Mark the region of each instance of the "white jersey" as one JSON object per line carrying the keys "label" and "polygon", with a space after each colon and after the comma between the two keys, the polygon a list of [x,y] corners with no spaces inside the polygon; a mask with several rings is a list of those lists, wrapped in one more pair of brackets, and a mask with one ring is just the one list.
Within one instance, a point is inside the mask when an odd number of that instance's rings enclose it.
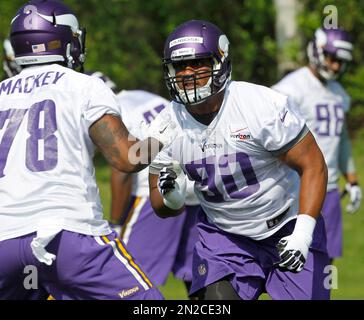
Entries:
{"label": "white jersey", "polygon": [[308,132],[305,122],[297,116],[288,103],[287,97],[265,87],[243,82],[230,82],[226,89],[224,100],[218,114],[208,127],[195,120],[183,106],[173,102],[172,108],[162,112],[157,119],[162,119],[168,113],[172,120],[176,122],[179,135],[171,147],[161,152],[150,166],[150,173],[157,174],[162,162],[178,161],[187,175],[195,181],[195,191],[209,220],[221,229],[231,233],[242,235],[258,240],[268,237],[290,220],[296,217],[298,210],[298,199],[299,179],[297,174],[278,159],[277,155],[289,149]]}
{"label": "white jersey", "polygon": [[103,220],[103,214],[92,159],[95,148],[88,134],[89,127],[104,114],[119,114],[115,97],[109,88],[99,79],[82,74],[56,64],[27,68],[18,75],[0,83],[0,240],[17,237],[37,231],[41,233],[51,229],[66,230],[94,236],[109,234],[110,230],[107,221]]}
{"label": "white jersey", "polygon": [[[140,130],[140,125],[142,121],[149,123],[165,108],[170,106],[170,102],[162,97],[158,95],[142,90],[122,90],[117,96],[121,115],[124,123],[131,134],[138,139],[144,139],[143,133]],[[149,196],[149,183],[148,179],[149,169],[147,168],[137,173],[133,174],[132,188],[131,195],[142,197]],[[198,202],[193,191],[193,183],[189,182],[187,185],[187,189],[186,204],[191,205],[197,204]]]}
{"label": "white jersey", "polygon": [[274,86],[273,89],[290,96],[298,107],[300,112],[306,121],[309,128],[312,132],[324,156],[328,169],[328,190],[332,190],[338,188],[339,170],[339,151],[341,135],[345,118],[345,113],[349,110],[350,104],[350,99],[340,84],[335,81],[328,81],[326,85],[319,81],[312,73],[308,67],[303,67],[289,74]]}

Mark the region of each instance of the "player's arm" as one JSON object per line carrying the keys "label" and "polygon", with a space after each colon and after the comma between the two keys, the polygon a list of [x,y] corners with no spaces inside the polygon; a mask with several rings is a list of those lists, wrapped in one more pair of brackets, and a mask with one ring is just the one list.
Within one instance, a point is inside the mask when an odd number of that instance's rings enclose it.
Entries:
{"label": "player's arm", "polygon": [[299,199],[299,210],[294,230],[291,235],[285,237],[280,240],[277,246],[280,258],[276,265],[283,271],[299,272],[302,270],[308,255],[309,248],[311,244],[316,223],[316,219],[320,214],[326,193],[327,181],[327,167],[323,156],[311,132],[308,132],[304,137],[291,148],[279,156],[279,159],[296,171],[300,175],[301,181]]}
{"label": "player's arm", "polygon": [[327,167],[323,156],[311,132],[308,132],[299,142],[287,151],[280,155],[279,159],[293,169],[300,175],[301,181],[299,204],[299,213],[308,215],[316,219],[320,214],[326,193],[327,181]]}
{"label": "player's arm", "polygon": [[122,214],[125,210],[129,202],[131,194],[132,184],[132,179],[133,177],[131,173],[127,173],[121,172],[115,169],[116,168],[111,168],[111,206],[110,219],[113,224],[119,224],[122,216]]}
{"label": "player's arm", "polygon": [[[159,175],[149,173],[149,182],[150,196],[151,204],[154,210],[159,217],[164,218],[176,216],[180,214],[184,209],[185,191],[186,185],[183,191],[183,181],[176,182],[177,174],[173,171],[165,169],[160,171]],[[182,179],[185,177],[181,177]]]}
{"label": "player's arm", "polygon": [[346,210],[349,213],[355,213],[359,208],[361,203],[362,195],[361,189],[359,185],[358,179],[355,168],[354,161],[352,154],[352,148],[347,128],[346,122],[344,122],[342,132],[340,137],[339,154],[339,168],[346,180],[345,193],[348,193],[350,197],[350,203],[347,205]]}
{"label": "player's arm", "polygon": [[357,184],[358,180],[357,176],[355,172],[355,168],[354,161],[352,155],[352,148],[347,128],[346,122],[344,122],[340,138],[339,153],[339,167],[347,182],[353,184]]}
{"label": "player's arm", "polygon": [[120,171],[127,172],[136,172],[141,170],[148,166],[158,153],[163,147],[163,145],[167,145],[172,142],[172,138],[176,133],[174,129],[175,123],[165,121],[160,123],[152,123],[148,128],[149,132],[145,135],[150,137],[141,141],[131,136],[119,116],[106,114],[91,125],[89,129],[89,133],[92,140],[101,151],[109,163],[115,168]]}

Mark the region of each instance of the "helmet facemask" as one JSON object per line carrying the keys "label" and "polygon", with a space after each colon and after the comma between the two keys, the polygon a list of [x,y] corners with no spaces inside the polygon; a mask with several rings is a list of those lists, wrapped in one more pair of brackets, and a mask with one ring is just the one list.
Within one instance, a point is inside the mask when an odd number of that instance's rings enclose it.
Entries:
{"label": "helmet facemask", "polygon": [[[231,64],[229,56],[229,41],[226,35],[216,26],[209,22],[201,20],[189,20],[177,27],[168,37],[165,43],[163,60],[164,74],[166,85],[173,100],[179,103],[187,105],[196,105],[203,102],[224,90],[231,77]],[[179,63],[183,64],[187,63],[192,67],[190,70],[194,71],[194,74],[189,74],[187,67],[179,66]],[[199,73],[205,65],[210,67],[208,72]],[[202,63],[202,59],[209,60],[210,66],[207,62]]]}
{"label": "helmet facemask", "polygon": [[83,65],[85,61],[86,53],[85,55],[86,28],[76,30],[73,34],[73,41],[67,44],[66,55],[66,63],[68,68],[76,69],[74,68],[79,67],[81,68],[81,72],[83,72]]}
{"label": "helmet facemask", "polygon": [[[165,80],[172,96],[177,102],[188,105],[196,105],[215,95],[224,89],[228,81],[224,75],[222,68],[222,63],[212,54],[209,55],[197,56],[193,59],[169,59],[164,62]],[[211,65],[210,71],[206,71],[196,72],[193,74],[181,76],[176,76],[176,68],[173,66],[181,62],[188,60],[206,59],[207,57],[210,61]],[[208,78],[208,79],[205,85],[201,86],[198,85],[198,81],[202,80]],[[189,89],[185,87],[193,82],[193,88]],[[221,83],[225,83],[222,86]]]}
{"label": "helmet facemask", "polygon": [[[321,78],[327,80],[338,80],[344,74],[347,69],[347,65],[352,59],[352,44],[346,39],[343,40],[339,38],[329,39],[327,33],[330,31],[325,31],[319,28],[315,33],[315,38],[308,44],[307,51],[308,58],[311,66],[313,68],[317,71]],[[331,57],[331,60],[337,60],[340,64],[340,69],[337,71],[332,70],[329,65],[327,61],[328,57]]]}
{"label": "helmet facemask", "polygon": [[8,39],[5,39],[3,45],[4,49],[3,68],[8,78],[12,77],[20,73],[22,69],[22,67],[16,63],[15,58],[15,54],[10,42]]}
{"label": "helmet facemask", "polygon": [[[322,78],[328,81],[331,80],[336,80],[340,79],[347,69],[348,61],[344,60],[340,60],[340,67],[339,71],[336,72],[329,67],[326,61],[327,56],[331,54],[330,53],[323,51],[321,47],[317,49],[317,53],[318,57],[317,58],[313,56],[311,52],[312,50],[312,43],[310,43],[308,48],[308,52],[310,63],[310,64],[318,73]],[[334,59],[336,58],[333,54]]]}

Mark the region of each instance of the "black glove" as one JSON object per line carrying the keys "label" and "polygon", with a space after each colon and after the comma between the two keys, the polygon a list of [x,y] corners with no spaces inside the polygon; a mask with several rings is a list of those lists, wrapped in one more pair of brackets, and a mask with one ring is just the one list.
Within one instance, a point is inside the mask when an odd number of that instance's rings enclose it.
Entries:
{"label": "black glove", "polygon": [[171,191],[175,189],[175,181],[177,177],[177,175],[172,169],[165,167],[160,171],[158,179],[158,186],[159,192],[163,195],[164,195]]}

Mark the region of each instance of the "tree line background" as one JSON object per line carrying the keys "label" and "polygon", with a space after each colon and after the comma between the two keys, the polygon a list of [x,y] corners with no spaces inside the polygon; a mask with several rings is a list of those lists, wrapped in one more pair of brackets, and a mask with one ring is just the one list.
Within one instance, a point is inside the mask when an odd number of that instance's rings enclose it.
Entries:
{"label": "tree line background", "polygon": [[[270,86],[280,79],[281,75],[278,70],[279,51],[277,46],[275,30],[276,9],[274,0],[198,0],[194,1],[176,0],[167,1],[163,0],[64,0],[73,10],[78,18],[81,26],[87,28],[87,58],[85,66],[87,70],[100,70],[110,77],[118,85],[119,89],[144,89],[169,97],[163,81],[161,61],[165,39],[176,26],[189,19],[203,19],[215,23],[226,33],[231,43],[230,50],[233,63],[233,79],[248,81]],[[352,108],[349,115],[349,128],[354,135],[358,128],[364,128],[364,64],[363,60],[364,36],[364,1],[360,0],[335,1],[331,0],[298,0],[302,9],[297,16],[297,20],[300,36],[293,46],[288,47],[290,59],[294,60],[298,66],[306,63],[306,44],[312,36],[314,30],[321,25],[325,17],[323,10],[326,5],[335,5],[338,10],[339,25],[351,33],[355,44],[354,60],[342,82],[352,98]],[[10,22],[17,10],[26,1],[18,0],[0,2],[0,40],[9,35]]]}

